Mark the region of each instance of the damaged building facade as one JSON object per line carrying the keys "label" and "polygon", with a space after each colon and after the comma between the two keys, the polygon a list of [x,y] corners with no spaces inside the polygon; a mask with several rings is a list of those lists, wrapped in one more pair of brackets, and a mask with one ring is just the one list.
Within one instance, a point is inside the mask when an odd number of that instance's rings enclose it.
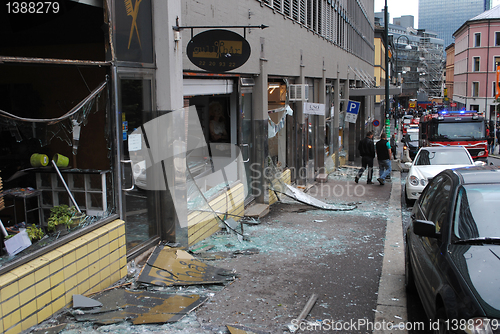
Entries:
{"label": "damaged building facade", "polygon": [[[286,181],[305,186],[325,170],[325,165],[332,161],[338,166],[357,155],[356,144],[372,126],[374,119],[374,47],[373,0],[299,0],[179,1],[141,0],[68,0],[45,2],[40,15],[30,15],[30,9],[12,8],[1,14],[0,77],[0,175],[3,187],[0,218],[5,228],[14,234],[33,224],[47,234],[27,249],[2,255],[0,271],[0,332],[18,333],[46,319],[71,302],[72,295],[103,290],[127,274],[127,262],[163,240],[192,246],[220,229],[218,215],[233,215],[236,221],[252,203],[267,206],[274,201],[265,183],[266,166],[277,166]],[[247,62],[224,70],[211,70],[198,62],[188,48],[197,35],[212,30],[229,31],[233,33],[213,43],[224,43],[237,33],[249,45]],[[54,209],[66,206],[78,208],[86,217],[79,225],[59,232],[50,231],[48,221]],[[213,57],[230,57],[241,53],[237,39],[233,49],[221,49],[223,44],[213,44],[195,51]],[[356,123],[344,122],[348,100],[361,103]]]}

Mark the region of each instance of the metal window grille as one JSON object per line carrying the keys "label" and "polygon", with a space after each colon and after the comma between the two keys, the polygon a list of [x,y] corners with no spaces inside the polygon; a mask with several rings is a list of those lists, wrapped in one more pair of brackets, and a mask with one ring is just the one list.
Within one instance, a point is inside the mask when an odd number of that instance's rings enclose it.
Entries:
{"label": "metal window grille", "polygon": [[307,0],[300,0],[300,22],[305,25],[306,23],[306,5]]}
{"label": "metal window grille", "polygon": [[287,17],[291,17],[291,0],[284,0],[283,5],[283,12]]}
{"label": "metal window grille", "polygon": [[277,12],[281,12],[282,8],[282,3],[281,5],[282,0],[273,0],[273,7]]}
{"label": "metal window grille", "polygon": [[292,18],[297,21],[299,21],[299,0],[292,0]]}

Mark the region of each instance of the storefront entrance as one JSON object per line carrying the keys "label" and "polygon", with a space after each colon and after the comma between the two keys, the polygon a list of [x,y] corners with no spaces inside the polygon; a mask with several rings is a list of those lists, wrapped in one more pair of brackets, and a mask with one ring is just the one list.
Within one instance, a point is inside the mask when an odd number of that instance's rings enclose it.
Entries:
{"label": "storefront entrance", "polygon": [[159,236],[159,193],[148,188],[148,179],[146,171],[146,164],[132,163],[132,156],[137,153],[134,147],[135,143],[130,136],[134,130],[140,128],[146,123],[157,116],[152,108],[152,78],[148,76],[120,74],[118,81],[118,110],[117,133],[122,165],[121,182],[122,187],[121,196],[121,215],[126,224],[126,238],[127,252],[131,253],[135,249],[141,248]]}

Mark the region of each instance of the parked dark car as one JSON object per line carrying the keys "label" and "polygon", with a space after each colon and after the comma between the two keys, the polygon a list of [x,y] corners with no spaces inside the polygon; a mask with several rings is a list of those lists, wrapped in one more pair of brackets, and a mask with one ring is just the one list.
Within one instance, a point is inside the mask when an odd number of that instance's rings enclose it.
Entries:
{"label": "parked dark car", "polygon": [[419,135],[418,128],[415,130],[408,130],[406,134],[403,137],[402,141],[404,145],[403,150],[408,150],[409,157],[412,161],[414,159],[419,149]]}
{"label": "parked dark car", "polygon": [[405,260],[407,289],[416,288],[423,306],[437,333],[500,333],[500,169],[495,166],[485,166],[453,169],[448,169],[438,174],[426,187],[413,207],[412,220],[406,232]]}

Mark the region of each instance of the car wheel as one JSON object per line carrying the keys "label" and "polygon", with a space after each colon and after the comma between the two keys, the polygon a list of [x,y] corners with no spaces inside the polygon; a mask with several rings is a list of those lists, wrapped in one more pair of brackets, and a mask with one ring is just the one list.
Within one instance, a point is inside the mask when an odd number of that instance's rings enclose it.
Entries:
{"label": "car wheel", "polygon": [[405,256],[405,287],[408,292],[414,292],[416,287],[415,286],[413,271],[411,266],[411,262],[409,252],[409,247],[408,242],[406,239]]}
{"label": "car wheel", "polygon": [[407,195],[407,191],[406,186],[404,190],[405,202],[408,207],[414,206],[413,205],[415,201],[416,200],[409,199]]}
{"label": "car wheel", "polygon": [[435,328],[434,331],[435,334],[444,334],[451,333],[449,330],[449,322],[447,325],[446,318],[447,320],[446,312],[444,308],[439,308],[436,314],[436,320],[439,325],[438,328]]}

